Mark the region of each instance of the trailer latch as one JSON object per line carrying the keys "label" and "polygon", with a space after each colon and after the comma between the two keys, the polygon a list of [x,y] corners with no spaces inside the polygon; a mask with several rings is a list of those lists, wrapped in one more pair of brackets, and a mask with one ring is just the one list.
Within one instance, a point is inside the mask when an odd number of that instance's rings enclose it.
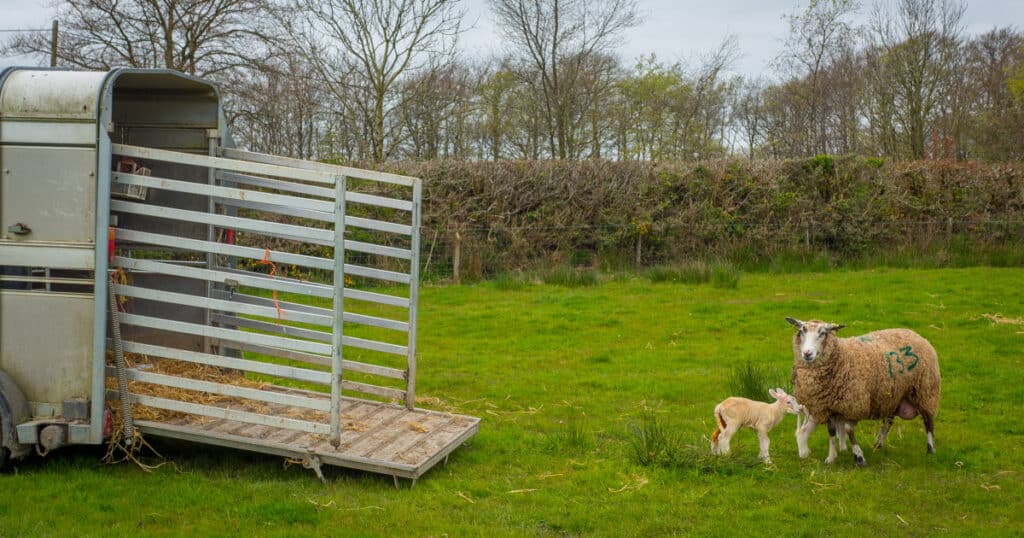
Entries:
{"label": "trailer latch", "polygon": [[15,224],[8,227],[7,232],[18,235],[26,235],[31,232],[32,229],[20,222]]}
{"label": "trailer latch", "polygon": [[229,293],[229,300],[233,300],[233,296],[239,285],[239,281],[232,279],[228,278],[224,280],[224,285],[226,289]]}

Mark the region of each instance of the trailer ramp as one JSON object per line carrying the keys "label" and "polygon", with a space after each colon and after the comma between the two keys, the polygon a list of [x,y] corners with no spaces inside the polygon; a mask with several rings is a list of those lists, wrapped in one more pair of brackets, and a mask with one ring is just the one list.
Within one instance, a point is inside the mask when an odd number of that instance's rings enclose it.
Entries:
{"label": "trailer ramp", "polygon": [[108,381],[108,398],[128,398],[138,413],[136,425],[143,433],[284,456],[317,470],[326,464],[416,479],[478,431],[479,418],[415,408],[416,346],[421,185],[416,178],[297,160],[220,147],[214,130],[206,154],[134,145],[131,129],[121,128],[122,143],[113,143],[111,218],[111,266],[125,353],[137,358],[126,371],[129,391],[122,396]]}
{"label": "trailer ramp", "polygon": [[[325,436],[282,428],[226,419],[212,420],[195,416],[181,417],[160,422],[140,421],[135,424],[144,434],[175,438],[281,456],[314,469],[321,465],[332,465],[416,480],[475,434],[479,426],[479,418],[420,409],[408,409],[404,407],[354,398],[344,398],[341,407],[341,443],[336,449]],[[287,414],[288,410],[279,406],[271,411],[276,414]]]}

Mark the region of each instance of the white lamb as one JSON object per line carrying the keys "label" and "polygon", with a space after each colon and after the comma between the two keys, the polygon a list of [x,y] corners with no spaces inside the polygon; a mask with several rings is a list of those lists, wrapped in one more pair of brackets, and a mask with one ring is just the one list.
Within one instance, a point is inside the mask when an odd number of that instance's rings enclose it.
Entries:
{"label": "white lamb", "polygon": [[789,395],[780,388],[770,389],[769,393],[776,401],[772,403],[761,402],[739,397],[730,397],[718,404],[714,409],[717,426],[711,441],[713,454],[728,454],[730,450],[730,440],[741,427],[753,428],[758,434],[760,445],[759,457],[765,464],[770,464],[768,434],[784,417],[787,412],[796,415],[802,411],[802,407],[793,396]]}

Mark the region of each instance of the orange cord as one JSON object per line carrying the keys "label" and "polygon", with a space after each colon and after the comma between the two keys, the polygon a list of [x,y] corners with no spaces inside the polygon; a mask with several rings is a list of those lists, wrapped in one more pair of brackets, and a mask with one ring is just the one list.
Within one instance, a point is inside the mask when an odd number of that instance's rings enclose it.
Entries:
{"label": "orange cord", "polygon": [[[261,265],[270,265],[271,269],[268,277],[273,278],[276,273],[276,265],[269,259],[270,255],[270,249],[266,247],[263,259],[258,262]],[[279,305],[277,294],[277,290],[272,290],[272,297],[278,316],[278,324],[284,316],[283,311]]]}
{"label": "orange cord", "polygon": [[[128,285],[128,280],[127,275],[123,268],[117,267],[111,274],[111,285]],[[119,295],[117,297],[117,303],[120,311],[127,312],[128,297]]]}

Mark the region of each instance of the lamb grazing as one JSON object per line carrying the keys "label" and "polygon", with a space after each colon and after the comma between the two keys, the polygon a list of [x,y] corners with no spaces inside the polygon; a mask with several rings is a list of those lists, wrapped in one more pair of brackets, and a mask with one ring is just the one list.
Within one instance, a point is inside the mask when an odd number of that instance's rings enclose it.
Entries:
{"label": "lamb grazing", "polygon": [[787,394],[781,388],[769,389],[769,394],[777,400],[773,403],[766,403],[739,397],[730,397],[718,404],[714,409],[717,427],[712,436],[712,454],[728,454],[730,450],[730,440],[741,427],[748,427],[756,430],[760,443],[760,460],[770,465],[768,432],[774,428],[784,417],[786,413],[797,414],[802,411],[801,406],[794,397]]}
{"label": "lamb grazing", "polygon": [[795,394],[806,410],[808,417],[796,435],[800,458],[806,458],[809,454],[807,439],[818,424],[827,423],[830,437],[827,464],[836,459],[836,430],[841,429],[848,436],[855,464],[865,466],[864,454],[855,439],[854,428],[858,420],[881,419],[883,423],[876,439],[875,448],[881,448],[895,416],[908,420],[921,414],[927,434],[927,451],[934,454],[934,423],[941,395],[941,379],[936,352],[927,340],[909,329],[886,329],[851,338],[839,338],[834,333],[846,326],[818,321],[803,322],[792,318],[785,318],[798,329],[793,338],[794,364],[792,376]]}

